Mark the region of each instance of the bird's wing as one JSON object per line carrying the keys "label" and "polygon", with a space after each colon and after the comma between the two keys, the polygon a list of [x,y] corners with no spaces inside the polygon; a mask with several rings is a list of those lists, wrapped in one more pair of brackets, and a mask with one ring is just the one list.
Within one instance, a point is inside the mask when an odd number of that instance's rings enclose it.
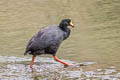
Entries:
{"label": "bird's wing", "polygon": [[24,54],[28,53],[32,50],[30,49],[38,49],[38,46],[37,41],[38,37],[42,36],[43,32],[41,29],[40,31],[33,36],[29,41],[27,45],[26,50]]}
{"label": "bird's wing", "polygon": [[53,26],[51,27],[47,27],[41,30],[36,34],[32,37],[28,43],[26,50],[26,52],[28,52],[32,50],[35,51],[42,49],[44,49],[51,46],[59,46],[59,45],[62,41],[64,37],[63,38],[63,33],[57,26]]}
{"label": "bird's wing", "polygon": [[37,37],[36,35],[37,40],[36,41],[40,44],[39,48],[40,47],[44,48],[42,47],[48,47],[48,46],[53,44],[60,43],[63,39],[64,35],[63,37],[63,32],[56,26],[50,26],[52,27],[47,27],[44,29],[38,32]]}

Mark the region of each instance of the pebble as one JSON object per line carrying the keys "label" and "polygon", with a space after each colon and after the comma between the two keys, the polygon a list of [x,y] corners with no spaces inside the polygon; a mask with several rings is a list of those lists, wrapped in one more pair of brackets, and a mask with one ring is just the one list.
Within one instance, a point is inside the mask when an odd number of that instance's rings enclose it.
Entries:
{"label": "pebble", "polygon": [[102,71],[102,69],[97,69],[98,72]]}

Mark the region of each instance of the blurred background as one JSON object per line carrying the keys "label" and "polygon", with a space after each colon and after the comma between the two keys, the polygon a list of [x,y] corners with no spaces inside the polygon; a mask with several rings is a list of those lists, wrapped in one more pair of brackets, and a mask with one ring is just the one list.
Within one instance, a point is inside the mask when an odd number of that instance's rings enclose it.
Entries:
{"label": "blurred background", "polygon": [[62,43],[56,55],[60,58],[78,62],[83,62],[90,61],[97,62],[97,67],[106,67],[114,65],[114,66],[119,67],[120,67],[120,0],[0,0],[0,56],[11,56],[24,57],[23,53],[26,47],[28,41],[34,34],[40,30],[40,28],[45,27],[49,25],[57,24],[58,25],[60,23],[61,19],[67,18],[71,18],[75,27],[76,28],[72,28],[72,32],[69,38]]}

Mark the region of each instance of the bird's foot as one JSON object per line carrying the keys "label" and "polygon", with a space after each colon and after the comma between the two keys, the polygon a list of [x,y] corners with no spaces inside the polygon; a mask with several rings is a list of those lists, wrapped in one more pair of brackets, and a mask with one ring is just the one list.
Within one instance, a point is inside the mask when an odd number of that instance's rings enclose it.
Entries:
{"label": "bird's foot", "polygon": [[31,63],[30,68],[33,69],[33,65]]}
{"label": "bird's foot", "polygon": [[64,64],[64,66],[65,68],[69,66],[73,66],[73,64]]}
{"label": "bird's foot", "polygon": [[34,72],[33,67],[34,66],[30,66],[32,73]]}

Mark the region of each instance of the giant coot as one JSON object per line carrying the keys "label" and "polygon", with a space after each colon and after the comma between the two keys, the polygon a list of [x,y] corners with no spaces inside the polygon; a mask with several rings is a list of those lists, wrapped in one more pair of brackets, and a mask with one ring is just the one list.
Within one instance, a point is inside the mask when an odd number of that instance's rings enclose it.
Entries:
{"label": "giant coot", "polygon": [[55,60],[65,65],[72,65],[62,61],[56,57],[56,53],[62,41],[68,38],[70,34],[71,30],[70,30],[69,26],[74,27],[74,25],[72,23],[71,19],[63,19],[58,26],[56,25],[46,27],[43,29],[42,29],[30,39],[26,48],[26,50],[24,54],[24,55],[29,54],[33,55],[32,60],[30,66],[30,68],[33,68],[34,60],[37,55],[45,54],[49,54],[53,55],[54,59]]}

